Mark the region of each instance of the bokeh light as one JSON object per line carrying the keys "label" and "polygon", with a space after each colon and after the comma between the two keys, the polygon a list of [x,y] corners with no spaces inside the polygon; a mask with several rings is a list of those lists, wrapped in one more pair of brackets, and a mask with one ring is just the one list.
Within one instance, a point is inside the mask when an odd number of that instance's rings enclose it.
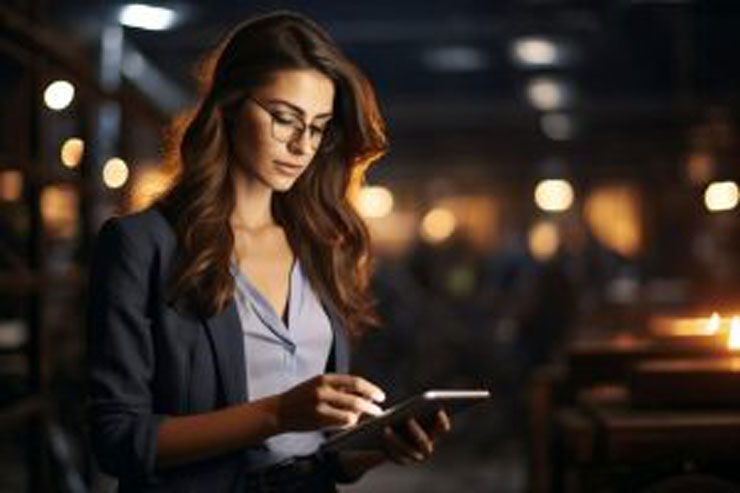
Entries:
{"label": "bokeh light", "polygon": [[638,192],[633,188],[627,185],[608,185],[596,189],[585,199],[584,210],[584,217],[594,237],[604,246],[627,257],[632,257],[641,251],[643,239],[642,201]]}
{"label": "bokeh light", "polygon": [[56,184],[45,187],[42,191],[40,204],[43,223],[45,228],[49,235],[57,238],[72,239],[76,234],[78,223],[78,216],[79,202],[78,193],[75,186],[70,184]]}
{"label": "bokeh light", "polygon": [[555,112],[542,115],[540,119],[540,126],[543,133],[549,138],[556,141],[563,141],[571,139],[574,133],[574,125],[572,117],[564,113],[559,113]]}
{"label": "bokeh light", "polygon": [[550,221],[539,221],[530,228],[528,235],[528,245],[531,256],[540,261],[546,261],[552,258],[558,251],[560,244],[560,234],[556,225]]}
{"label": "bokeh light", "polygon": [[429,211],[424,217],[421,224],[421,232],[422,238],[431,243],[439,243],[449,238],[456,229],[457,221],[454,215],[449,209],[438,207]]}
{"label": "bokeh light", "polygon": [[84,154],[84,140],[77,138],[70,138],[64,142],[61,148],[60,157],[62,163],[67,167],[74,168],[78,166]]}
{"label": "bokeh light", "polygon": [[103,170],[103,181],[106,186],[113,189],[122,187],[127,182],[129,175],[128,165],[121,158],[110,158],[105,164]]}
{"label": "bokeh light", "polygon": [[4,170],[0,172],[0,200],[7,202],[13,202],[18,200],[21,198],[23,189],[23,175],[21,171],[17,170]]}
{"label": "bokeh light", "polygon": [[516,60],[523,65],[534,66],[544,66],[556,64],[558,56],[557,48],[553,42],[545,38],[539,37],[524,37],[516,40],[513,45],[513,54]]}
{"label": "bokeh light", "polygon": [[739,193],[737,184],[732,181],[723,181],[709,184],[705,191],[704,198],[706,208],[712,212],[716,212],[732,210],[738,205]]}
{"label": "bokeh light", "polygon": [[75,93],[75,87],[69,82],[65,80],[57,80],[48,85],[44,92],[44,102],[48,108],[57,111],[63,110],[69,106],[74,99]]}
{"label": "bokeh light", "polygon": [[535,187],[534,198],[536,205],[541,209],[550,212],[560,212],[568,210],[572,206],[574,199],[574,193],[572,185],[566,180],[560,179],[547,179],[539,182]]}
{"label": "bokeh light", "polygon": [[175,23],[177,19],[177,15],[175,11],[171,9],[143,4],[130,4],[123,7],[119,14],[119,23],[125,26],[148,30],[158,31],[170,29]]}
{"label": "bokeh light", "polygon": [[388,188],[381,186],[365,186],[360,189],[354,201],[354,204],[359,214],[366,218],[380,218],[388,216],[393,209],[394,201],[393,195]]}
{"label": "bokeh light", "polygon": [[550,111],[560,109],[566,106],[569,99],[569,93],[564,83],[551,77],[538,77],[529,81],[526,88],[526,94],[532,106],[541,111]]}

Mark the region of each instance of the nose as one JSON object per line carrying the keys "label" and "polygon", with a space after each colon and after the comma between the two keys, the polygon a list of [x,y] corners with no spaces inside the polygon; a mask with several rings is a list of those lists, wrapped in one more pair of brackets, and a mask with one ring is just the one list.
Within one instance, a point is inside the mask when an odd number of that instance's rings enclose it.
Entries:
{"label": "nose", "polygon": [[308,154],[312,152],[310,144],[309,134],[309,130],[310,129],[306,128],[302,131],[297,131],[293,137],[288,144],[288,148],[293,154],[300,155]]}

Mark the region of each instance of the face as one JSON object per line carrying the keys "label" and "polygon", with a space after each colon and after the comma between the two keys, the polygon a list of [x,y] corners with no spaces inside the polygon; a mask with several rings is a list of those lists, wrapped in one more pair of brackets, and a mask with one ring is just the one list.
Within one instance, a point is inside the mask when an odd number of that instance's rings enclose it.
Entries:
{"label": "face", "polygon": [[334,83],[322,73],[311,69],[276,71],[269,80],[244,99],[235,122],[233,130],[234,155],[240,167],[250,177],[256,179],[275,191],[287,191],[310,164],[315,154],[315,150],[331,117],[335,91]]}

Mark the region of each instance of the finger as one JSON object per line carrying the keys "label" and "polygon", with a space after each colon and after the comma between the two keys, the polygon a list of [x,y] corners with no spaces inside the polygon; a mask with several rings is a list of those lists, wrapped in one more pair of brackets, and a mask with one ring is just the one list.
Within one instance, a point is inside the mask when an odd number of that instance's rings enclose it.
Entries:
{"label": "finger", "polygon": [[394,441],[392,429],[387,427],[383,430],[384,452],[388,460],[389,460],[399,465],[409,465],[418,462],[405,454],[402,446]]}
{"label": "finger", "polygon": [[331,406],[358,414],[368,414],[373,416],[377,416],[383,413],[381,408],[369,400],[357,395],[351,394],[330,387],[319,393],[320,400],[331,405]]}
{"label": "finger", "polygon": [[451,421],[448,415],[444,409],[440,409],[436,414],[435,425],[433,435],[436,436],[443,433],[448,433],[451,429]]}
{"label": "finger", "polygon": [[424,430],[415,419],[412,418],[407,421],[407,428],[409,429],[411,436],[417,447],[417,451],[419,451],[426,457],[430,456],[433,452],[433,442]]}
{"label": "finger", "polygon": [[323,402],[317,406],[317,412],[319,416],[319,425],[322,427],[331,426],[350,427],[355,425],[358,419],[358,415],[352,412],[336,408],[327,403]]}
{"label": "finger", "polygon": [[333,387],[338,387],[363,396],[376,402],[383,402],[386,397],[384,392],[376,385],[361,377],[351,375],[337,374],[324,374],[325,382]]}
{"label": "finger", "polygon": [[412,447],[389,427],[384,428],[384,440],[390,456],[398,462],[406,463],[410,460],[419,462],[424,460],[424,456],[417,450]]}

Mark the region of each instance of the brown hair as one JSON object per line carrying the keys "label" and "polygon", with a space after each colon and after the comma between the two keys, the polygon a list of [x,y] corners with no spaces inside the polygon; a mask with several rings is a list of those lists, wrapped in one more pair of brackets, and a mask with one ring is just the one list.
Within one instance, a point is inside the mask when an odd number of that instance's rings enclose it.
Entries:
{"label": "brown hair", "polygon": [[369,239],[366,227],[349,202],[347,196],[350,186],[387,148],[385,128],[372,87],[361,71],[344,56],[326,32],[309,19],[291,12],[277,12],[242,22],[206,59],[202,69],[200,103],[191,115],[173,124],[173,138],[167,158],[177,166],[178,173],[172,186],[157,203],[174,226],[179,246],[170,281],[169,297],[171,302],[183,301],[199,315],[206,317],[219,313],[229,302],[234,293],[234,281],[229,271],[229,262],[235,239],[228,221],[235,207],[229,115],[235,103],[264,82],[272,72],[283,69],[316,69],[335,83],[334,115],[329,130],[330,147],[322,143],[312,163],[288,191],[273,195],[273,215],[286,232],[288,240],[320,298],[334,308],[351,334],[357,336],[365,329],[378,323],[369,286]]}

